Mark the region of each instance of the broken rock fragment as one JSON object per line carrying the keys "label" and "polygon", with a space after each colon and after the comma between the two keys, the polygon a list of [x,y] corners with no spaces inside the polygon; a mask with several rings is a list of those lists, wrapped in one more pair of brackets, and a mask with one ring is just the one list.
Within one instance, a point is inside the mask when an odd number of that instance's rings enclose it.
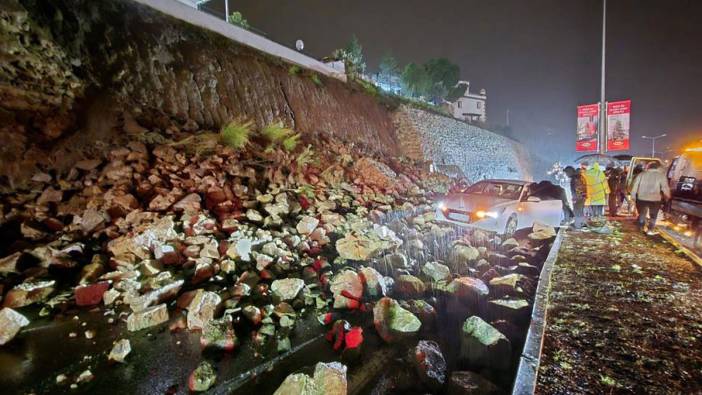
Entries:
{"label": "broken rock fragment", "polygon": [[123,363],[127,355],[131,352],[131,347],[129,339],[121,339],[115,343],[113,347],[108,356],[108,360],[116,362]]}
{"label": "broken rock fragment", "polygon": [[504,369],[509,366],[511,355],[511,345],[509,341],[503,334],[476,315],[465,320],[462,328],[461,337],[461,358],[473,367],[480,368],[485,367],[489,368]]}
{"label": "broken rock fragment", "polygon": [[392,343],[409,337],[417,333],[421,326],[421,321],[409,311],[401,307],[397,301],[388,297],[384,297],[378,301],[373,310],[373,315],[374,325],[381,338],[387,342]]}
{"label": "broken rock fragment", "polygon": [[414,361],[417,372],[421,380],[434,391],[438,391],[443,387],[446,382],[447,365],[438,343],[431,341],[420,340],[414,350],[415,361]]}
{"label": "broken rock fragment", "polygon": [[227,352],[233,351],[238,343],[238,340],[232,326],[232,321],[230,316],[226,316],[220,319],[207,322],[204,327],[200,339],[200,343],[203,348],[208,348],[221,350]]}
{"label": "broken rock fragment", "polygon": [[188,387],[190,391],[197,392],[201,392],[206,391],[215,384],[217,376],[214,368],[208,361],[203,361],[198,366],[191,374],[188,380]]}
{"label": "broken rock fragment", "polygon": [[284,279],[272,281],[271,290],[276,297],[280,299],[280,301],[289,301],[295,299],[300,292],[304,287],[304,280],[296,278],[286,278]]}
{"label": "broken rock fragment", "polygon": [[187,322],[189,329],[204,329],[205,325],[214,318],[214,313],[221,301],[220,296],[213,292],[198,289],[188,307]]}
{"label": "broken rock fragment", "polygon": [[129,331],[136,331],[151,327],[168,321],[169,316],[166,304],[158,304],[160,305],[153,306],[140,311],[131,313],[127,320],[127,326]]}
{"label": "broken rock fragment", "polygon": [[5,344],[12,340],[22,328],[30,323],[28,319],[21,314],[10,308],[6,307],[0,310],[0,346]]}
{"label": "broken rock fragment", "polygon": [[110,286],[109,282],[104,281],[93,284],[87,285],[82,285],[75,288],[74,293],[77,306],[91,306],[99,304],[101,300],[102,301],[104,293],[107,291]]}
{"label": "broken rock fragment", "polygon": [[54,290],[55,280],[49,280],[47,281],[30,281],[19,284],[8,292],[5,297],[4,303],[4,307],[17,308],[26,306],[37,302],[44,301]]}

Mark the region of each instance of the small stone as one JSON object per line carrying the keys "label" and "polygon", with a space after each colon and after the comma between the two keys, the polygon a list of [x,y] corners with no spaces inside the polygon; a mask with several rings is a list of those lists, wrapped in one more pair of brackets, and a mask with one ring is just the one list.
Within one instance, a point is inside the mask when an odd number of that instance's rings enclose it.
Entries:
{"label": "small stone", "polygon": [[131,347],[129,339],[121,339],[115,343],[113,347],[108,356],[108,359],[111,361],[122,363],[124,362],[127,355],[131,352]]}
{"label": "small stone", "polygon": [[94,378],[94,376],[90,370],[88,369],[79,374],[79,375],[76,380],[76,383],[86,383],[92,381]]}
{"label": "small stone", "polygon": [[200,343],[203,348],[215,349],[227,352],[233,351],[238,344],[238,340],[233,330],[231,316],[226,316],[220,319],[208,321],[204,327],[200,339]]}
{"label": "small stone", "polygon": [[264,219],[263,217],[257,210],[253,209],[248,209],[245,214],[247,219],[252,222],[257,223],[262,223]]}

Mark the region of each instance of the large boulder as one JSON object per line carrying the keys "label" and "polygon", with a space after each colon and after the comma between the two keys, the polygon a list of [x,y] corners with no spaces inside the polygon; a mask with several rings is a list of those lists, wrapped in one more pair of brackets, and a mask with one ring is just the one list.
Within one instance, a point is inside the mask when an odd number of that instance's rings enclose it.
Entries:
{"label": "large boulder", "polygon": [[26,326],[30,323],[28,319],[11,308],[5,307],[0,310],[0,347],[13,339],[21,329],[22,327]]}
{"label": "large boulder", "polygon": [[466,271],[469,264],[480,257],[480,253],[478,249],[469,245],[461,243],[455,243],[451,249],[449,256],[449,262],[452,272],[457,273],[461,273]]}
{"label": "large boulder", "polygon": [[402,298],[407,299],[415,299],[423,297],[426,290],[426,285],[422,281],[422,280],[412,275],[406,275],[400,275],[395,282],[394,288],[393,289],[395,294]]}
{"label": "large boulder", "polygon": [[421,321],[413,314],[409,311],[401,307],[397,301],[388,297],[384,297],[377,302],[373,310],[374,321],[374,325],[381,338],[390,344],[410,337],[417,333],[421,326]]}
{"label": "large boulder", "polygon": [[488,309],[490,317],[495,320],[506,320],[515,323],[522,323],[528,320],[531,312],[531,306],[526,300],[522,299],[498,299],[488,301]]}
{"label": "large boulder", "polygon": [[512,273],[504,276],[492,278],[489,282],[489,285],[492,291],[498,296],[502,296],[506,295],[513,296],[519,296],[524,295],[524,285],[528,282],[528,278],[522,274]]}
{"label": "large boulder", "polygon": [[448,293],[457,300],[469,306],[473,306],[484,300],[489,294],[489,289],[483,281],[479,279],[471,277],[460,277],[453,279],[446,287]]}
{"label": "large boulder", "polygon": [[556,231],[554,227],[538,222],[535,222],[532,229],[532,233],[529,234],[529,239],[536,241],[541,241],[548,240],[556,236]]}
{"label": "large boulder", "polygon": [[509,367],[511,356],[511,345],[509,341],[503,334],[476,315],[465,320],[462,328],[461,337],[461,346],[460,357],[472,367],[481,368],[485,367],[488,368],[505,369]]}
{"label": "large boulder", "polygon": [[446,383],[447,365],[438,343],[431,341],[420,340],[414,350],[414,364],[420,379],[426,385],[434,391],[439,391]]}

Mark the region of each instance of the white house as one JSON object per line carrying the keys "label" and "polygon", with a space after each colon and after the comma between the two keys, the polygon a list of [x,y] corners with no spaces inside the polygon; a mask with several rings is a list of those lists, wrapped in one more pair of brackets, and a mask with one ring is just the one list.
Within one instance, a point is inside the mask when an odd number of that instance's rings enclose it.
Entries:
{"label": "white house", "polygon": [[452,115],[455,118],[470,122],[480,122],[484,123],[487,121],[486,114],[486,90],[482,88],[478,94],[470,92],[470,82],[466,81],[459,81],[456,86],[456,88],[462,89],[462,94],[452,102],[448,103]]}

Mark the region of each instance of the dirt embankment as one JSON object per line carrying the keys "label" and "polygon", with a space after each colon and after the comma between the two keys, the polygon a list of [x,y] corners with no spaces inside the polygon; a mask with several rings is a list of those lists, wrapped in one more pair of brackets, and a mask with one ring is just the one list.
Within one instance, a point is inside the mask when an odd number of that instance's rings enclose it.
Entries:
{"label": "dirt embankment", "polygon": [[254,120],[259,126],[278,120],[302,133],[325,133],[339,140],[357,144],[367,144],[382,154],[395,156],[399,153],[388,108],[359,89],[340,81],[305,71],[206,31],[127,0],[54,2],[1,0],[0,22],[1,55],[9,60],[0,70],[0,115],[5,122],[0,133],[4,141],[12,142],[1,152],[0,176],[5,187],[21,184],[34,172],[36,165],[52,168],[69,167],[84,154],[82,148],[95,148],[96,140],[108,139],[124,126],[133,133],[144,132],[133,120],[148,128],[168,125],[171,120],[196,122],[193,128],[217,128],[232,119],[243,117]]}

